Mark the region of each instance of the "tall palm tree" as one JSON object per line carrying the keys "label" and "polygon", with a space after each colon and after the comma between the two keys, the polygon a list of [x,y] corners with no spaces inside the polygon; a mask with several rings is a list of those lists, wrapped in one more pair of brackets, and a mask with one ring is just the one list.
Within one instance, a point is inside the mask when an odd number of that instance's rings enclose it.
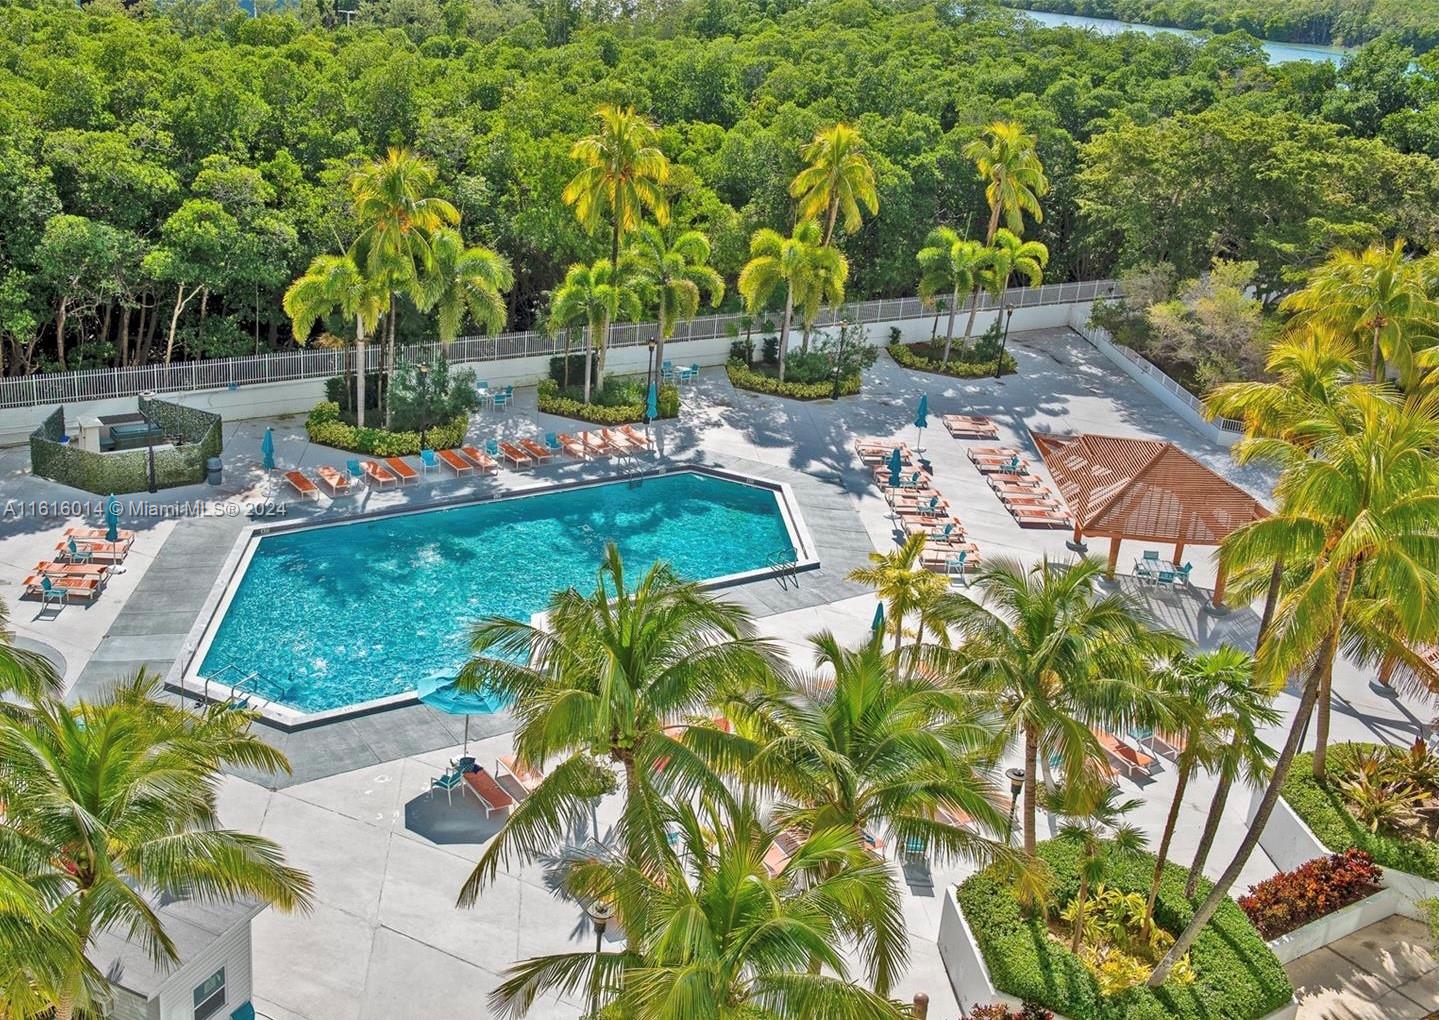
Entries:
{"label": "tall palm tree", "polygon": [[922,616],[916,639],[916,645],[924,640],[924,622],[937,602],[949,589],[948,578],[923,568],[921,561],[928,539],[922,532],[908,536],[902,545],[885,553],[871,551],[868,555],[870,566],[854,568],[847,574],[848,579],[874,588],[886,606],[890,624],[894,631],[894,649],[897,654],[902,647],[904,618],[916,612]]}
{"label": "tall palm tree", "polygon": [[356,423],[364,428],[366,358],[364,344],[390,306],[391,294],[385,283],[367,273],[349,253],[341,255],[318,255],[310,264],[305,273],[294,281],[282,297],[283,308],[291,320],[293,333],[297,343],[305,344],[316,321],[335,312],[354,322],[356,341]]}
{"label": "tall palm tree", "polygon": [[[61,989],[78,983],[77,1007],[90,1008],[103,1002],[104,979],[88,962],[57,908],[63,890],[35,886],[17,869],[0,863],[0,1018],[11,1020],[50,1016],[61,996]],[[15,839],[5,826],[0,826],[0,857],[17,864],[34,849]]]}
{"label": "tall palm tree", "polygon": [[564,203],[573,207],[582,226],[592,233],[608,225],[610,232],[610,262],[612,270],[618,270],[622,237],[639,227],[647,209],[661,227],[668,222],[668,204],[663,187],[669,178],[669,162],[657,145],[658,130],[631,107],[603,104],[594,113],[600,128],[593,134],[575,141],[570,157],[583,165],[581,170],[567,183],[562,195]]}
{"label": "tall palm tree", "polygon": [[[988,248],[985,264],[977,269],[975,288],[986,290],[994,299],[997,307],[1014,276],[1022,277],[1030,287],[1042,284],[1044,270],[1048,261],[1048,251],[1046,246],[1036,241],[1024,241],[1016,234],[1005,227],[996,231]],[[972,300],[964,337],[965,345],[969,342],[977,312],[977,302]]]}
{"label": "tall palm tree", "polygon": [[848,259],[836,246],[819,246],[813,251],[798,302],[803,328],[801,351],[808,351],[811,334],[819,313],[825,306],[836,307],[843,304],[849,269]]}
{"label": "tall palm tree", "polygon": [[874,216],[879,206],[874,170],[857,129],[845,123],[838,123],[819,131],[800,152],[807,165],[790,184],[790,195],[798,201],[798,219],[823,219],[824,228],[822,244],[828,246],[831,242],[839,214],[843,213],[845,230],[852,233],[862,225],[861,204]]}
{"label": "tall palm tree", "polygon": [[649,305],[655,310],[658,325],[654,357],[656,369],[663,365],[664,344],[673,334],[678,323],[693,318],[697,313],[703,296],[707,296],[711,307],[718,307],[724,296],[724,278],[709,265],[710,245],[707,236],[693,229],[673,235],[654,225],[642,224],[627,252],[627,259],[637,285],[646,293]]}
{"label": "tall palm tree", "polygon": [[[894,881],[881,861],[856,849],[842,831],[816,832],[800,847],[783,872],[771,874],[763,859],[780,834],[764,822],[752,798],[737,798],[721,788],[700,811],[685,802],[668,809],[682,852],[655,871],[622,856],[576,861],[562,872],[566,890],[583,902],[609,903],[627,938],[621,953],[570,952],[528,959],[511,967],[490,1003],[503,1016],[523,1016],[542,992],[591,997],[591,1015],[621,1016],[638,1020],[728,1020],[732,1018],[803,1020],[814,1017],[842,1017],[857,1020],[904,1020],[910,1009],[849,981],[847,964],[837,948],[858,907],[880,896]],[[811,961],[819,961],[828,974],[809,971]]]}
{"label": "tall palm tree", "polygon": [[1281,305],[1301,317],[1366,340],[1370,348],[1370,368],[1373,379],[1382,380],[1388,365],[1394,367],[1402,384],[1410,387],[1417,379],[1415,352],[1439,342],[1439,306],[1429,292],[1427,265],[1406,255],[1402,238],[1388,247],[1375,243],[1361,252],[1338,250],[1311,273],[1305,287],[1287,297]]}
{"label": "tall palm tree", "polygon": [[442,343],[453,341],[466,317],[486,332],[495,333],[504,327],[507,312],[504,294],[513,286],[514,276],[508,259],[484,245],[466,246],[458,230],[446,227],[438,229],[431,235],[427,260],[422,271],[417,303],[421,311],[435,310],[439,337]]}
{"label": "tall palm tree", "polygon": [[[846,648],[827,631],[811,638],[819,672],[785,689],[742,694],[724,703],[735,732],[695,728],[684,740],[718,770],[777,797],[773,815],[782,824],[800,832],[840,831],[855,851],[863,851],[885,835],[898,847],[921,846],[943,860],[986,860],[1004,852],[998,844],[965,826],[971,821],[995,833],[1002,829],[1005,816],[994,805],[999,797],[986,775],[994,734],[963,695],[934,674],[916,671],[884,651],[880,634],[854,649]],[[849,933],[860,945],[875,989],[885,995],[906,964],[908,948],[902,925],[888,919],[901,911],[890,895],[877,918],[861,916],[862,925]]]}
{"label": "tall palm tree", "polygon": [[578,264],[571,266],[564,280],[551,296],[550,319],[554,329],[583,324],[586,330],[586,344],[584,386],[584,402],[589,403],[591,392],[591,361],[595,363],[594,386],[603,386],[604,365],[610,327],[618,320],[639,318],[642,308],[639,293],[621,271],[617,273],[607,260],[598,260],[591,265]]}
{"label": "tall palm tree", "polygon": [[[15,636],[9,625],[9,610],[6,602],[0,598],[0,694],[17,695],[20,699],[33,701],[48,696],[57,696],[63,691],[63,681],[49,661],[37,652],[17,647],[14,641]],[[0,709],[5,705],[4,699],[0,699]]]}
{"label": "tall palm tree", "polygon": [[668,852],[663,823],[664,806],[678,795],[702,788],[712,795],[717,785],[707,767],[668,730],[704,713],[727,692],[768,685],[777,660],[771,645],[753,636],[749,615],[740,607],[707,594],[658,562],[634,584],[627,578],[617,547],[608,545],[592,595],[567,588],[551,597],[543,627],[498,616],[476,623],[471,642],[473,657],[461,671],[460,686],[489,690],[510,702],[516,720],[515,751],[527,762],[550,771],[533,792],[510,813],[461,890],[460,905],[471,906],[503,861],[532,858],[560,846],[571,818],[584,817],[587,802],[605,790],[616,766],[623,772],[624,805],[616,839],[635,864],[652,870]]}
{"label": "tall palm tree", "polygon": [[[142,672],[96,703],[68,706],[56,700],[41,701],[22,716],[0,715],[0,799],[5,805],[0,831],[30,881],[60,889],[64,898],[56,913],[77,945],[88,948],[101,931],[123,931],[159,960],[177,960],[177,949],[152,907],[155,897],[181,889],[201,901],[256,897],[285,911],[307,907],[312,889],[308,876],[285,865],[279,848],[269,840],[220,827],[215,801],[225,766],[237,766],[271,772],[289,768],[283,756],[249,732],[255,714],[217,704],[197,714],[155,700],[160,681]],[[83,993],[88,971],[76,969],[60,987],[53,1015],[69,1020]]]}
{"label": "tall palm tree", "polygon": [[810,296],[814,263],[823,244],[821,230],[817,222],[808,218],[799,222],[788,237],[768,228],[757,230],[750,241],[750,259],[743,268],[738,280],[738,289],[751,313],[760,312],[778,289],[784,288],[785,298],[781,319],[778,350],[780,379],[783,380],[791,323],[795,308]]}
{"label": "tall palm tree", "polygon": [[1040,200],[1049,190],[1049,183],[1037,152],[1035,136],[1028,134],[1020,123],[1013,121],[996,121],[987,126],[982,137],[972,140],[963,149],[964,156],[974,162],[980,178],[986,182],[986,199],[991,211],[984,244],[991,245],[1002,222],[1015,235],[1023,235],[1025,214],[1038,223],[1044,220]]}
{"label": "tall palm tree", "polygon": [[[351,203],[360,230],[349,252],[366,276],[382,283],[390,294],[385,352],[386,374],[394,373],[399,295],[415,298],[420,293],[422,271],[429,256],[430,238],[438,229],[458,224],[461,215],[450,202],[434,194],[439,173],[433,163],[406,149],[390,148],[384,156],[357,169],[350,178]],[[386,387],[385,426],[390,424],[390,403]]]}
{"label": "tall palm tree", "polygon": [[[942,226],[931,230],[917,256],[921,273],[918,290],[920,298],[931,301],[944,292],[950,295],[944,352],[942,364],[947,365],[951,353],[956,317],[962,291],[974,291],[980,280],[978,273],[989,264],[990,252],[985,245],[961,237],[950,227]],[[971,310],[971,330],[973,317]]]}
{"label": "tall palm tree", "polygon": [[1029,567],[1007,557],[987,561],[970,586],[982,596],[982,605],[963,594],[947,595],[934,615],[960,632],[964,643],[957,651],[931,650],[933,657],[995,703],[1001,716],[1004,743],[1021,745],[1025,775],[1023,814],[1024,849],[1032,854],[1036,845],[1037,767],[1041,750],[1058,759],[1068,783],[1082,779],[1105,754],[1090,727],[1119,728],[1163,717],[1164,704],[1151,679],[1151,665],[1178,651],[1178,639],[1153,627],[1132,597],[1119,591],[1101,595],[1094,584],[1105,566],[1092,557],[1071,565],[1053,564],[1047,558]]}
{"label": "tall palm tree", "polygon": [[1439,461],[1433,452],[1439,439],[1439,401],[1431,395],[1397,404],[1376,393],[1361,393],[1352,399],[1361,421],[1358,430],[1344,413],[1318,414],[1293,429],[1298,441],[1245,439],[1237,446],[1242,460],[1271,459],[1282,471],[1275,493],[1280,506],[1273,516],[1246,525],[1225,539],[1223,554],[1240,563],[1271,562],[1280,554],[1307,565],[1302,581],[1282,595],[1272,626],[1256,656],[1256,677],[1277,690],[1292,669],[1303,667],[1306,674],[1293,723],[1253,817],[1232,861],[1148,981],[1158,988],[1226,896],[1253,851],[1279,797],[1279,791],[1304,738],[1308,718],[1318,704],[1315,757],[1322,762],[1327,741],[1327,711],[1334,662],[1343,640],[1361,567],[1366,591],[1390,593],[1394,624],[1402,631],[1390,638],[1395,647],[1405,645],[1432,618],[1439,593]]}

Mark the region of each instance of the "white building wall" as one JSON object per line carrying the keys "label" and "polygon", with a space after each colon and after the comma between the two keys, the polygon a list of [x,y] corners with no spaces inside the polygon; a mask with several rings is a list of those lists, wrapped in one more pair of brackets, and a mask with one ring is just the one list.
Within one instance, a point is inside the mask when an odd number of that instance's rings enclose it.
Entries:
{"label": "white building wall", "polygon": [[248,919],[212,944],[206,953],[189,961],[170,975],[155,998],[159,1005],[157,1020],[193,1020],[193,990],[221,967],[225,967],[226,989],[226,1003],[214,1020],[227,1020],[232,1012],[251,997],[252,981],[251,924]]}

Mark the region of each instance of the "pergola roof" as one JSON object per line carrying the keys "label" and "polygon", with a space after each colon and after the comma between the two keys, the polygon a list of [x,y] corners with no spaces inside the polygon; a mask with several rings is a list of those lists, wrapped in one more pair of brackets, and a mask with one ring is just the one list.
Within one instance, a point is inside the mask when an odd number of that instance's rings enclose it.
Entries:
{"label": "pergola roof", "polygon": [[1073,435],[1031,432],[1037,448],[1075,518],[1077,532],[1088,535],[1215,546],[1241,525],[1268,515],[1267,509],[1250,495],[1169,442],[1089,434]]}

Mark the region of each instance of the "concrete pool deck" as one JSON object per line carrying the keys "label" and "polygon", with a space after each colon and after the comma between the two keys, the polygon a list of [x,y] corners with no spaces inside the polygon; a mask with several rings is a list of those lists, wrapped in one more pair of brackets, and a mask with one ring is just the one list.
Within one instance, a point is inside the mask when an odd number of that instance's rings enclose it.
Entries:
{"label": "concrete pool deck", "polygon": [[[436,1016],[462,1020],[494,1017],[484,1000],[506,966],[525,955],[594,946],[579,907],[553,897],[541,866],[508,869],[473,910],[453,909],[460,884],[495,828],[471,802],[428,800],[426,787],[459,750],[459,721],[418,706],[319,730],[265,734],[293,758],[297,774],[265,785],[230,776],[221,793],[225,823],[272,837],[316,879],[317,909],[306,917],[262,913],[254,927],[256,1006],[272,1020],[363,1020]],[[893,436],[915,446],[914,407],[921,392],[929,395],[931,423],[922,440],[941,489],[987,556],[1070,559],[1065,532],[1019,529],[939,422],[943,412],[988,413],[999,423],[1002,443],[1025,445],[1030,427],[1168,439],[1261,497],[1269,491],[1263,473],[1235,468],[1227,451],[1207,443],[1071,331],[1055,330],[1010,336],[1022,373],[1000,381],[945,379],[899,369],[885,356],[867,373],[864,394],[835,403],[801,404],[733,390],[718,369],[684,390],[682,418],[659,429],[665,460],[734,466],[793,485],[823,564],[791,591],[767,581],[726,592],[755,611],[759,631],[780,641],[798,663],[809,665],[805,636],[827,628],[849,643],[867,636],[875,597],[843,576],[870,552],[895,546],[885,505],[851,451],[855,435]],[[34,618],[35,604],[10,602],[20,636],[51,645],[64,654],[73,697],[92,693],[140,663],[169,667],[244,520],[221,517],[138,523],[135,564],[89,609],[66,608],[55,620]],[[911,928],[912,966],[895,995],[929,994],[931,1018],[953,1020],[959,1009],[935,947],[943,889],[970,873],[964,863],[900,870],[905,883],[904,912]],[[1408,740],[1430,721],[1432,706],[1376,694],[1354,666],[1342,662],[1335,679],[1334,739]],[[1252,644],[1257,618],[1244,608],[1219,617],[1203,612],[1204,589],[1213,584],[1212,550],[1194,549],[1196,593],[1142,596],[1161,621],[1201,645]],[[0,520],[0,578],[17,581],[68,522],[63,518]],[[266,495],[257,460],[264,421],[226,424],[226,497]],[[1175,785],[1171,767],[1122,786],[1143,803],[1130,820],[1157,835]],[[298,417],[275,424],[280,465],[343,464],[344,455],[309,445]],[[1173,853],[1181,861],[1192,853],[1215,783],[1202,774],[1190,784]],[[477,418],[474,435],[553,430],[562,421],[536,414],[530,390],[512,415]],[[55,499],[67,491],[24,474],[25,451],[2,450],[0,480],[21,499]],[[466,486],[521,487],[535,480],[506,470],[496,482],[439,481],[365,500],[406,500],[462,494]],[[472,728],[471,750],[483,762],[509,750],[507,719],[497,715]],[[1242,837],[1245,796],[1237,796],[1206,870],[1216,875]],[[1261,852],[1249,861],[1236,892],[1274,872]],[[531,1016],[574,1018],[579,1005],[556,999],[537,1007]],[[567,477],[612,467],[573,464],[541,471]],[[1295,700],[1289,691],[1278,702],[1286,718],[1266,739],[1287,727]],[[1142,548],[1136,542],[1119,559],[1123,575]],[[613,804],[600,805],[600,831],[612,820]],[[340,514],[347,511],[308,508],[294,512]],[[1042,835],[1055,820],[1040,816]]]}

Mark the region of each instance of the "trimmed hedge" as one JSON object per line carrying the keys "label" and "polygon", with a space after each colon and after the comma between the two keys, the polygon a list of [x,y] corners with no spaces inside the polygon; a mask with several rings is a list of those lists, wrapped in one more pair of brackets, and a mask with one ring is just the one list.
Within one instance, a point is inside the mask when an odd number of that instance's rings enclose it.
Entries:
{"label": "trimmed hedge", "polygon": [[[1143,984],[1111,997],[1101,996],[1094,978],[1067,946],[1051,937],[1042,916],[1026,917],[1012,885],[998,866],[990,866],[958,886],[957,897],[998,990],[1043,1006],[1074,1020],[1254,1020],[1282,1007],[1292,997],[1292,988],[1280,963],[1236,903],[1226,898],[1189,952],[1197,980],[1187,985],[1170,982],[1153,991]],[[1174,934],[1182,930],[1212,886],[1202,880],[1193,904],[1182,895],[1188,871],[1170,862],[1165,869],[1154,914],[1160,927]],[[1061,838],[1040,843],[1036,852],[1054,873],[1053,896],[1059,906],[1066,904],[1078,893],[1079,841]],[[1155,858],[1148,854],[1109,860],[1105,882],[1110,888],[1147,893]]]}
{"label": "trimmed hedge", "polygon": [[[732,385],[739,389],[802,400],[830,399],[833,394],[833,381],[815,383],[799,383],[788,381],[783,382],[758,372],[738,360],[730,360],[726,366],[727,374]],[[858,395],[861,388],[861,375],[855,374],[841,379],[840,396]]]}
{"label": "trimmed hedge", "polygon": [[[993,376],[995,362],[992,358],[981,362],[958,360],[952,356],[947,366],[940,361],[924,357],[914,352],[908,344],[893,343],[886,348],[894,362],[906,368],[954,377],[972,379]],[[1002,357],[1001,375],[1017,373],[1017,362],[1007,350]]]}
{"label": "trimmed hedge", "polygon": [[1357,752],[1377,750],[1381,745],[1373,743],[1344,743],[1329,746],[1326,757],[1326,772],[1329,782],[1322,784],[1313,779],[1313,752],[1302,753],[1296,756],[1282,788],[1282,796],[1325,847],[1336,853],[1353,847],[1367,852],[1377,865],[1439,881],[1439,845],[1424,839],[1405,837],[1386,832],[1373,833],[1348,811],[1338,784]]}
{"label": "trimmed hedge", "polygon": [[[307,417],[306,430],[311,441],[321,445],[381,457],[415,455],[421,450],[421,434],[416,431],[394,432],[372,427],[358,428],[341,421],[339,405],[326,401],[316,405]],[[425,444],[434,449],[447,449],[462,445],[469,429],[469,414],[461,414],[448,423],[426,429]]]}
{"label": "trimmed hedge", "polygon": [[[559,384],[552,379],[542,379],[538,385],[538,409],[542,412],[607,426],[640,422],[644,419],[646,407],[643,403],[636,404],[606,405],[587,403],[564,396],[560,393]],[[658,420],[677,417],[679,409],[679,391],[674,385],[662,385],[657,394]]]}
{"label": "trimmed hedge", "polygon": [[[149,488],[149,451],[145,448],[99,453],[82,450],[77,446],[57,442],[64,433],[64,406],[57,408],[30,437],[31,471],[37,476],[97,494],[138,492]],[[184,444],[155,449],[155,476],[157,489],[201,483],[206,478],[206,461],[222,451],[221,416],[212,413],[161,400],[139,398],[138,410],[163,428],[167,436],[178,436]]]}

